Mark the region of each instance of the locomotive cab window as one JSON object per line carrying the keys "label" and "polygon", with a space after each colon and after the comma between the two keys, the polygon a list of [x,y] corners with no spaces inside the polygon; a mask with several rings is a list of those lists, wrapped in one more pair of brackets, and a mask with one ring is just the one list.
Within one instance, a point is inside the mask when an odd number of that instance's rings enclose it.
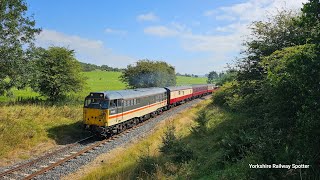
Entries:
{"label": "locomotive cab window", "polygon": [[106,109],[108,108],[108,104],[109,104],[107,100],[94,98],[86,98],[85,100],[84,107],[89,108],[94,108],[101,109],[99,108]]}
{"label": "locomotive cab window", "polygon": [[110,108],[114,108],[117,107],[117,100],[116,99],[114,100],[110,100]]}

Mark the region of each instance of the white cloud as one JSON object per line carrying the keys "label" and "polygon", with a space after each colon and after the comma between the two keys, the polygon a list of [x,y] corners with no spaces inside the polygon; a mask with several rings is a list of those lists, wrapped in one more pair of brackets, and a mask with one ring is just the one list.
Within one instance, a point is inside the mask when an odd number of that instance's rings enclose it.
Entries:
{"label": "white cloud", "polygon": [[160,18],[153,13],[151,12],[146,14],[141,14],[137,16],[137,20],[140,21],[156,21]]}
{"label": "white cloud", "polygon": [[164,37],[174,36],[178,35],[178,31],[174,29],[171,29],[165,26],[152,26],[148,27],[144,29],[144,33],[157,36]]}
{"label": "white cloud", "polygon": [[233,17],[240,21],[249,22],[251,22],[257,20],[262,20],[266,18],[268,16],[277,14],[279,10],[280,11],[286,9],[298,10],[302,7],[302,3],[304,3],[308,1],[306,0],[248,0],[247,2],[236,4],[231,6],[221,7],[217,10],[219,10],[219,14],[223,14],[223,16],[228,16]]}
{"label": "white cloud", "polygon": [[237,19],[233,16],[227,15],[220,15],[215,17],[217,21],[218,20],[223,20],[232,21]]}
{"label": "white cloud", "polygon": [[104,32],[108,34],[124,35],[128,34],[127,33],[127,31],[115,29],[110,28],[106,28]]}
{"label": "white cloud", "polygon": [[214,20],[226,20],[226,25],[221,25],[217,27],[214,27],[215,33],[206,34],[204,33],[195,33],[190,29],[183,25],[179,25],[169,24],[165,26],[155,26],[147,27],[144,31],[146,34],[163,37],[173,37],[178,39],[181,43],[181,47],[188,52],[197,53],[205,53],[210,57],[204,58],[200,58],[187,60],[176,66],[178,71],[181,72],[188,67],[192,67],[194,73],[199,73],[202,69],[212,70],[209,64],[214,65],[213,70],[223,70],[223,67],[226,67],[226,63],[230,63],[232,59],[239,54],[242,48],[242,43],[246,36],[250,34],[250,31],[248,27],[252,21],[263,20],[268,16],[277,14],[280,10],[287,9],[299,10],[307,0],[249,0],[243,3],[240,3],[229,6],[221,7],[203,12],[203,15]]}
{"label": "white cloud", "polygon": [[89,39],[74,35],[69,35],[59,32],[52,30],[44,29],[36,38],[36,44],[41,47],[56,46],[62,46],[71,49],[75,50],[76,56],[80,61],[100,65],[104,64],[109,65],[115,67],[125,67],[129,64],[134,62],[134,59],[127,56],[113,53],[111,49],[106,47],[102,41]]}
{"label": "white cloud", "polygon": [[204,12],[203,15],[206,16],[212,16],[216,14],[218,12],[215,10],[208,10]]}

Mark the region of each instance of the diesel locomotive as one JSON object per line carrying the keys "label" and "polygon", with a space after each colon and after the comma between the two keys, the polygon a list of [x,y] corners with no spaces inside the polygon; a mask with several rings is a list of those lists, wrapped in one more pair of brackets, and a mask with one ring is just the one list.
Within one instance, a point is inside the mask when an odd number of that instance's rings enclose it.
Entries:
{"label": "diesel locomotive", "polygon": [[97,92],[91,92],[85,99],[83,111],[83,121],[85,128],[98,135],[107,137],[120,132],[150,118],[160,114],[164,111],[191,100],[213,93],[218,88],[212,84],[204,84],[202,85],[180,86],[176,86],[161,88],[143,88],[124,90]]}

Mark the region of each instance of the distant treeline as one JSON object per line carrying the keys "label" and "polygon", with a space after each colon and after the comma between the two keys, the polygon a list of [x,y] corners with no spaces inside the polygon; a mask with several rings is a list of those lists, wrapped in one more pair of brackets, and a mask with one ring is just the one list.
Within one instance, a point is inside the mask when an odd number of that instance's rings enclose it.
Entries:
{"label": "distant treeline", "polygon": [[124,70],[125,69],[117,68],[110,67],[107,65],[102,65],[100,66],[93,64],[80,62],[82,68],[84,72],[92,71],[97,70],[109,71],[113,71],[120,72]]}
{"label": "distant treeline", "polygon": [[184,73],[186,74],[176,73],[176,76],[180,76],[191,77],[199,77],[199,75],[190,74]]}

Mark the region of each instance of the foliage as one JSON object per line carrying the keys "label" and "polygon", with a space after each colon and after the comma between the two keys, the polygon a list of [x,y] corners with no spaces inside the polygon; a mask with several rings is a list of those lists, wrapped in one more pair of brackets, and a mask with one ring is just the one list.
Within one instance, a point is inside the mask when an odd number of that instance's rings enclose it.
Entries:
{"label": "foliage", "polygon": [[208,78],[207,83],[210,83],[208,84],[215,82],[213,81],[219,77],[219,76],[217,72],[213,71],[212,71],[208,74]]}
{"label": "foliage", "polygon": [[156,171],[158,166],[157,162],[158,163],[156,158],[152,156],[148,155],[144,155],[140,156],[137,163],[138,163],[138,165],[135,169],[135,173],[134,173],[136,177],[152,177],[152,176]]}
{"label": "foliage", "polygon": [[216,85],[219,85],[220,86],[228,82],[231,82],[235,80],[236,78],[237,72],[234,70],[231,69],[229,70],[224,73],[222,72],[223,73],[219,73],[219,77],[216,80]]}
{"label": "foliage", "polygon": [[[220,173],[226,176],[233,167],[240,167],[245,177],[264,177],[274,179],[284,178],[291,179],[311,179],[319,176],[318,163],[320,159],[318,154],[320,150],[319,143],[319,130],[320,106],[317,100],[320,95],[319,85],[320,81],[319,24],[319,2],[311,0],[302,7],[302,14],[284,11],[265,22],[254,22],[252,28],[253,37],[247,40],[245,44],[247,47],[243,57],[238,63],[239,70],[232,86],[227,83],[213,96],[213,103],[237,113],[241,112],[253,118],[241,127],[230,131],[219,145],[223,150],[223,164],[227,167]],[[248,158],[259,163],[270,164],[276,163],[287,164],[310,164],[310,169],[272,170],[245,172],[241,167],[244,162],[248,162]]]}
{"label": "foliage", "polygon": [[199,112],[197,118],[196,116],[195,121],[197,124],[196,126],[191,128],[192,133],[199,136],[205,136],[207,132],[207,124],[210,119],[209,117],[210,117],[205,110],[203,110]]}
{"label": "foliage", "polygon": [[189,147],[176,137],[174,133],[175,131],[175,127],[171,125],[170,127],[169,125],[163,137],[162,138],[162,145],[160,148],[160,152],[164,153],[169,159],[175,163],[181,163],[190,161],[193,157],[194,156],[192,151]]}
{"label": "foliage", "polygon": [[121,72],[123,69],[109,67],[108,65],[102,65],[100,66],[93,64],[80,62],[80,64],[82,68],[83,71],[86,72],[98,70],[109,71]]}
{"label": "foliage", "polygon": [[74,57],[74,51],[61,47],[49,47],[49,49],[47,50],[40,48],[37,51],[37,56],[33,63],[35,67],[35,71],[33,79],[33,83],[31,85],[34,90],[42,95],[47,96],[51,100],[57,100],[62,99],[70,92],[79,92],[82,88],[84,84],[84,79],[80,72],[80,66],[78,62]]}
{"label": "foliage", "polygon": [[32,18],[27,16],[27,6],[24,0],[1,0],[0,7],[0,95],[4,94],[5,92],[9,90],[13,87],[21,88],[25,87],[28,82],[28,78],[31,72],[28,61],[32,55],[31,49],[35,35],[39,33],[41,29],[35,28],[35,22]]}
{"label": "foliage", "polygon": [[127,84],[129,86],[127,87],[136,88],[157,87],[172,86],[176,85],[176,80],[175,71],[174,67],[170,65],[165,62],[161,61],[140,60],[135,64],[137,65],[128,65],[121,76],[120,77],[121,81]]}

